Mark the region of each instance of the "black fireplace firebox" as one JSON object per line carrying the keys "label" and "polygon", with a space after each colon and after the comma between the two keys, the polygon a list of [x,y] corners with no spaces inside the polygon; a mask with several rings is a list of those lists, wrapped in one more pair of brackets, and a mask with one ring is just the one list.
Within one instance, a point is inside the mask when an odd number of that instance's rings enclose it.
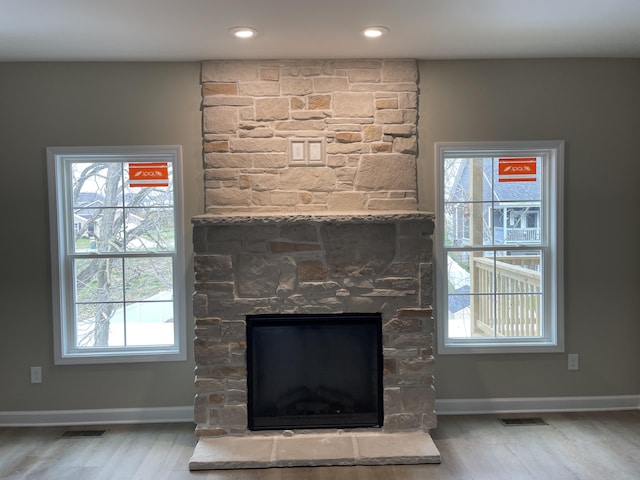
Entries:
{"label": "black fireplace firebox", "polygon": [[383,423],[383,392],[382,377],[383,367],[381,314],[352,314],[337,314],[249,315],[247,323],[248,429],[254,430],[329,428],[381,427]]}

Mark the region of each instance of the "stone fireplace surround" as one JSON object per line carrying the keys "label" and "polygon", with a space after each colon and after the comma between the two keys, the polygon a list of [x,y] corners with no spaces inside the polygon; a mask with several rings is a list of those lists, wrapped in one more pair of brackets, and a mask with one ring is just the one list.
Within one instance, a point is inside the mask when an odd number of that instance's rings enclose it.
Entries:
{"label": "stone fireplace surround", "polygon": [[[433,215],[419,212],[385,212],[374,214],[345,214],[204,215],[193,218],[196,280],[194,299],[196,379],[195,416],[199,443],[190,465],[191,469],[332,464],[331,459],[312,457],[281,463],[277,458],[255,461],[221,459],[205,451],[215,445],[219,453],[230,442],[239,442],[239,437],[263,439],[267,436],[282,437],[290,432],[252,432],[247,429],[247,401],[245,317],[250,314],[287,313],[381,313],[383,320],[383,352],[384,426],[379,429],[353,429],[353,435],[366,434],[369,442],[373,430],[380,439],[402,444],[397,435],[412,434],[412,449],[416,448],[415,434],[436,427],[431,305],[431,236],[433,229]],[[437,455],[427,448],[428,454],[400,454],[382,463],[433,463]],[[318,437],[318,431],[295,431],[309,439]],[[351,460],[348,464],[379,462],[368,457]],[[341,433],[327,429],[319,441]],[[431,442],[430,436],[421,434],[422,442]]]}
{"label": "stone fireplace surround", "polygon": [[[195,289],[193,300],[195,321],[195,415],[198,443],[190,463],[190,469],[243,468],[307,465],[341,465],[399,463],[439,463],[439,454],[427,431],[436,426],[431,307],[432,299],[431,236],[434,216],[417,210],[416,178],[418,77],[416,61],[409,59],[370,59],[362,60],[298,60],[208,61],[202,64],[202,114],[205,204],[206,214],[193,218]],[[383,357],[384,423],[383,428],[254,432],[247,430],[247,396],[245,319],[248,314],[347,313],[381,313],[383,325]],[[304,156],[315,163],[299,164],[291,142],[320,145],[321,157]]]}

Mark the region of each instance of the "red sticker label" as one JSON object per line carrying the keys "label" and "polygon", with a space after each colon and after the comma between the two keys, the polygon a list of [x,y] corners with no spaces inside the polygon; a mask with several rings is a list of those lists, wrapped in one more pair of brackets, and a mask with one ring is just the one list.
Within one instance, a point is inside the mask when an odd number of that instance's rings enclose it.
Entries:
{"label": "red sticker label", "polygon": [[500,158],[498,161],[498,182],[535,182],[537,179],[537,159],[535,158]]}
{"label": "red sticker label", "polygon": [[130,187],[165,187],[169,186],[169,181],[168,162],[146,162],[144,163],[129,163],[129,181],[128,183]]}

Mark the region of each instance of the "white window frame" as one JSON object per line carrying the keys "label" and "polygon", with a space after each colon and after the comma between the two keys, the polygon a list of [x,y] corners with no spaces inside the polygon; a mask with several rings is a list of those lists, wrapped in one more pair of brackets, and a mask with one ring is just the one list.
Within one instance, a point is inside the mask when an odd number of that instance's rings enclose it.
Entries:
{"label": "white window frame", "polygon": [[[434,310],[437,320],[437,349],[441,354],[564,352],[564,345],[563,214],[564,150],[564,141],[523,141],[519,142],[439,142],[435,144],[436,196],[436,231],[434,244],[435,248],[436,277],[435,294],[436,302]],[[448,338],[448,296],[447,261],[448,249],[444,244],[444,158],[464,158],[473,156],[482,157],[544,157],[541,213],[546,235],[542,242],[544,252],[542,260],[543,304],[541,311],[543,334],[539,337],[488,337]]]}
{"label": "white window frame", "polygon": [[[47,147],[47,156],[50,220],[50,239],[51,247],[54,333],[54,362],[59,365],[177,361],[185,361],[187,356],[186,336],[184,233],[182,187],[181,145],[164,146],[65,147]],[[127,163],[148,161],[171,162],[173,175],[175,246],[173,252],[166,252],[173,260],[173,280],[174,345],[76,348],[74,338],[75,321],[74,304],[74,282],[72,264],[73,258],[78,256],[74,251],[74,220],[71,206],[69,162],[84,161],[106,161]]]}

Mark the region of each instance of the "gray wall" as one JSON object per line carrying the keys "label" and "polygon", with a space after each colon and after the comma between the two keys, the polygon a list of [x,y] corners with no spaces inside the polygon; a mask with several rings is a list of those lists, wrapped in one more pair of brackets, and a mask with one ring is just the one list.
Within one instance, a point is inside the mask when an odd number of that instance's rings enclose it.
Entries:
{"label": "gray wall", "polygon": [[[536,60],[528,61],[421,61],[419,192],[422,209],[433,210],[433,145],[434,141],[566,139],[566,321],[567,351],[581,354],[581,370],[568,373],[565,354],[515,355],[440,355],[437,359],[437,394],[439,398],[470,398],[640,394],[640,313],[635,301],[639,288],[637,240],[640,233],[638,179],[640,175],[640,62],[636,60]],[[70,63],[0,63],[0,189],[2,228],[0,256],[0,411],[187,406],[193,403],[193,356],[191,344],[187,362],[88,366],[53,366],[45,147],[57,145],[181,144],[184,150],[185,222],[190,233],[190,216],[204,212],[202,178],[199,63],[170,64]],[[43,384],[29,384],[29,367],[33,365],[43,366]],[[193,281],[189,272],[184,276],[190,296]],[[192,313],[189,305],[187,330],[192,330]],[[191,248],[186,253],[190,273]]]}
{"label": "gray wall", "polygon": [[[193,403],[193,351],[191,343],[193,324],[190,304],[187,311],[189,352],[187,361],[152,364],[53,366],[49,239],[45,152],[46,146],[160,144],[180,144],[183,149],[187,273],[185,277],[188,303],[192,292],[190,216],[204,212],[201,146],[199,64],[51,63],[0,63],[0,151],[2,170],[0,177],[0,209],[2,221],[0,291],[0,411],[119,408],[185,406]],[[29,366],[43,366],[43,384],[33,386],[29,381]]]}
{"label": "gray wall", "polygon": [[640,60],[519,60],[497,61],[424,61],[420,63],[419,173],[419,196],[422,209],[434,211],[434,141],[565,140],[565,312],[567,352],[580,354],[580,370],[568,372],[566,354],[477,355],[439,355],[436,360],[436,385],[438,398],[461,398],[563,396],[634,395],[640,394],[640,309],[636,301],[640,292],[639,257],[640,215],[637,210],[640,199]]}

